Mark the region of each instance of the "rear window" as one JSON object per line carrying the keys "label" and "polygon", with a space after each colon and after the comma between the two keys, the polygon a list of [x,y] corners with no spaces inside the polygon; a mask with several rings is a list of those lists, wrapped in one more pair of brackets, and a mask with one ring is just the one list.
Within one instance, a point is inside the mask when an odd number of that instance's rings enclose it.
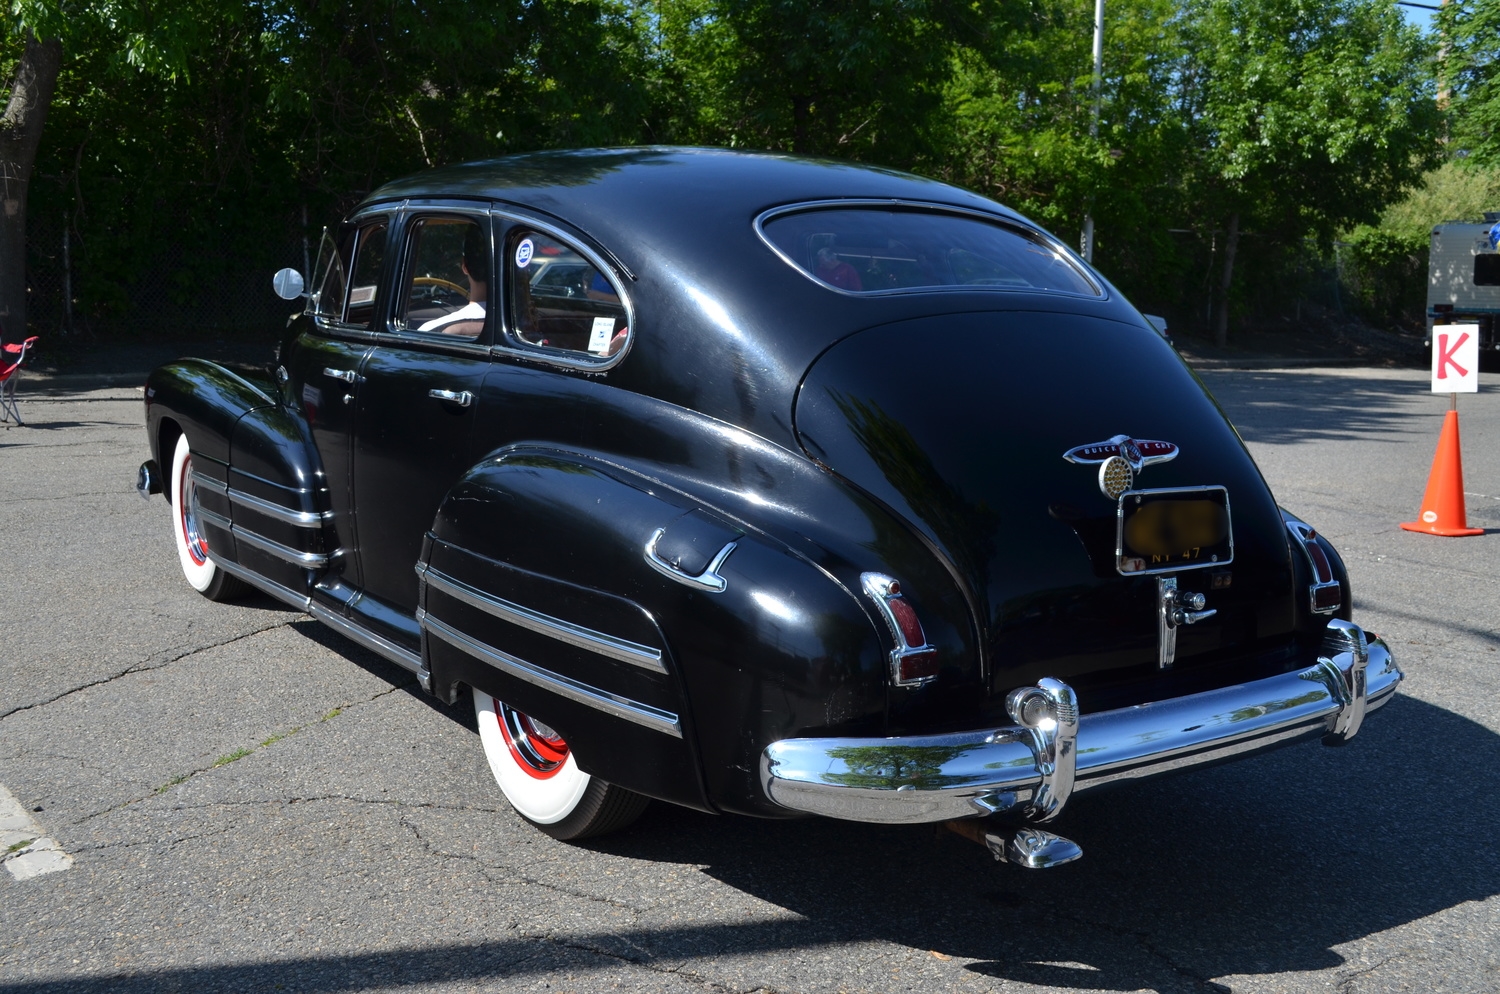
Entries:
{"label": "rear window", "polygon": [[1061,249],[1038,237],[975,217],[929,211],[858,208],[829,208],[779,215],[763,222],[760,228],[769,242],[794,266],[825,285],[848,292],[863,293],[935,287],[991,287],[1052,290],[1097,296],[1099,291]]}

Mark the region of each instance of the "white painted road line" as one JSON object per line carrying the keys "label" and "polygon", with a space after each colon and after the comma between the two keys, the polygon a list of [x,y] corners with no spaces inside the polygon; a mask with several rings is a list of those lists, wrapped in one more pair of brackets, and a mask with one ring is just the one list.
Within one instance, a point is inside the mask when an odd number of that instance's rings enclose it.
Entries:
{"label": "white painted road line", "polygon": [[67,869],[73,864],[73,858],[59,847],[56,841],[44,835],[42,828],[7,789],[0,783],[0,862],[17,881]]}

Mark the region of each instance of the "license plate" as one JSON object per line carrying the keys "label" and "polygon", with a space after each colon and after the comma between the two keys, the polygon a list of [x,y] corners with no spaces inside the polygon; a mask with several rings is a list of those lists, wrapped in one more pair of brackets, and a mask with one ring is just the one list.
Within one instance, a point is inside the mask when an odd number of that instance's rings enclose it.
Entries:
{"label": "license plate", "polygon": [[1127,491],[1119,498],[1117,518],[1116,568],[1119,573],[1127,575],[1177,571],[1228,564],[1233,558],[1233,539],[1227,490],[1221,486],[1191,488]]}

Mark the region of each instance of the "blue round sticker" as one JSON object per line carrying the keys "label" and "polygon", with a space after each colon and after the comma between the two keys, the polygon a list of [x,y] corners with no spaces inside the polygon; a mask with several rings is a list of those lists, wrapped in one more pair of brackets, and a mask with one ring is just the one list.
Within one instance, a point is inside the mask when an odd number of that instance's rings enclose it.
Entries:
{"label": "blue round sticker", "polygon": [[531,239],[525,237],[517,246],[515,254],[515,263],[518,268],[527,268],[534,254],[534,246]]}
{"label": "blue round sticker", "polygon": [[1492,249],[1500,248],[1500,223],[1497,223],[1490,228],[1487,234],[1488,243]]}

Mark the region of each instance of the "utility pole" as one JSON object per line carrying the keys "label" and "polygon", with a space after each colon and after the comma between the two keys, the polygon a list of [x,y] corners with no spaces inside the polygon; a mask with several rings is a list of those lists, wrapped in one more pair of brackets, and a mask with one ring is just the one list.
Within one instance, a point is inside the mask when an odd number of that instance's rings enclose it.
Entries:
{"label": "utility pole", "polygon": [[[1093,45],[1093,76],[1092,80],[1093,104],[1090,128],[1090,138],[1097,139],[1101,112],[1102,94],[1102,60],[1105,0],[1096,0],[1095,7]],[[1092,264],[1094,249],[1094,220],[1091,208],[1084,218],[1084,225],[1081,239],[1084,259]]]}

